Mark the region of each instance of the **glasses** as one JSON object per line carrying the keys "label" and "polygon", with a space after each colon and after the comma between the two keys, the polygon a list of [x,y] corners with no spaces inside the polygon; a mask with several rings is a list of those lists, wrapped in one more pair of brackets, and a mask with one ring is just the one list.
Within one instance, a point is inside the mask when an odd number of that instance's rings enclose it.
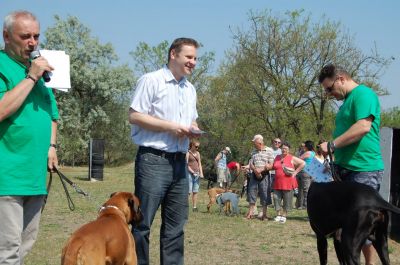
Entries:
{"label": "glasses", "polygon": [[331,93],[333,91],[335,83],[336,82],[338,78],[336,77],[334,81],[331,86],[325,88],[325,90],[327,93]]}
{"label": "glasses", "polygon": [[273,143],[278,144],[282,143],[279,141],[275,141],[274,139]]}
{"label": "glasses", "polygon": [[201,147],[198,145],[196,145],[195,148],[198,149]]}

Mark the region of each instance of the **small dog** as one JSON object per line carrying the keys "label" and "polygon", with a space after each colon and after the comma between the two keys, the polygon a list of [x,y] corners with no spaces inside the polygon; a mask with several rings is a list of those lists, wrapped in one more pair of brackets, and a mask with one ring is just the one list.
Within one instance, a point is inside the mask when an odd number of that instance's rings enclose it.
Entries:
{"label": "small dog", "polygon": [[207,212],[210,212],[210,209],[212,205],[216,203],[216,201],[217,195],[222,193],[226,191],[225,189],[219,188],[212,188],[208,190],[209,202],[207,206]]}
{"label": "small dog", "polygon": [[140,205],[138,198],[134,194],[127,192],[118,192],[112,194],[107,202],[100,208],[98,218],[80,228],[72,234],[62,251],[61,265],[92,265],[103,264],[118,265],[122,264],[127,265],[137,265],[137,258],[135,250],[135,242],[128,225],[134,225],[139,223],[143,218],[139,205]]}

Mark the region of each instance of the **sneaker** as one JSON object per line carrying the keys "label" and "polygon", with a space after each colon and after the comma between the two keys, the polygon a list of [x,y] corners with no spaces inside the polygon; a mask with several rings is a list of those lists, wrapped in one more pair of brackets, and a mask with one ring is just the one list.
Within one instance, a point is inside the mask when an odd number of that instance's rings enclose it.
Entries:
{"label": "sneaker", "polygon": [[285,223],[286,221],[286,217],[281,216],[281,219],[278,221],[281,223]]}
{"label": "sneaker", "polygon": [[276,222],[280,222],[282,217],[282,216],[279,215],[275,217],[274,220]]}

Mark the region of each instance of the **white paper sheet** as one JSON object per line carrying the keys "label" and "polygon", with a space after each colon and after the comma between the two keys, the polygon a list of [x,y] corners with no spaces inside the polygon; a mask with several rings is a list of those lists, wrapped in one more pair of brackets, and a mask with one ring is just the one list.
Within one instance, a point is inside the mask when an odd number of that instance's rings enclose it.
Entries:
{"label": "white paper sheet", "polygon": [[45,85],[48,87],[60,90],[66,92],[68,92],[71,87],[70,76],[70,60],[69,56],[64,51],[46,50],[40,50],[41,56],[45,57],[49,63],[54,69],[52,72],[48,72],[51,79],[49,82],[45,82]]}

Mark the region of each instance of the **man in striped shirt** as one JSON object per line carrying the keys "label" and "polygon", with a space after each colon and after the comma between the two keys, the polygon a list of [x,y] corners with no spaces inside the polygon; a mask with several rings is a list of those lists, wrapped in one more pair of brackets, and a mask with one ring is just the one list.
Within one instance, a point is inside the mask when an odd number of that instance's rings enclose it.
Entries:
{"label": "man in striped shirt", "polygon": [[194,132],[199,129],[196,122],[198,115],[196,108],[196,90],[186,77],[191,74],[195,67],[197,59],[197,49],[199,45],[195,40],[188,38],[177,38],[172,44],[169,50],[167,65],[157,71],[146,74],[139,79],[129,111],[129,121],[132,125],[132,139],[139,147],[135,163],[135,195],[139,198],[144,218],[140,225],[132,229],[136,244],[136,251],[138,258],[138,264],[150,264],[149,257],[149,242],[150,226],[159,207],[161,204],[160,258],[160,264],[184,264],[184,226],[188,218],[188,191],[186,157],[190,138],[200,136]]}
{"label": "man in striped shirt", "polygon": [[267,164],[272,164],[274,160],[273,152],[272,148],[265,146],[262,135],[256,134],[252,141],[255,148],[251,155],[251,159],[249,163],[250,168],[253,173],[250,178],[248,192],[249,211],[247,215],[248,219],[252,218],[255,207],[257,197],[257,193],[260,197],[260,201],[263,208],[263,212],[261,218],[262,220],[267,218],[267,205],[271,203],[271,197],[268,189],[269,173],[265,168]]}

